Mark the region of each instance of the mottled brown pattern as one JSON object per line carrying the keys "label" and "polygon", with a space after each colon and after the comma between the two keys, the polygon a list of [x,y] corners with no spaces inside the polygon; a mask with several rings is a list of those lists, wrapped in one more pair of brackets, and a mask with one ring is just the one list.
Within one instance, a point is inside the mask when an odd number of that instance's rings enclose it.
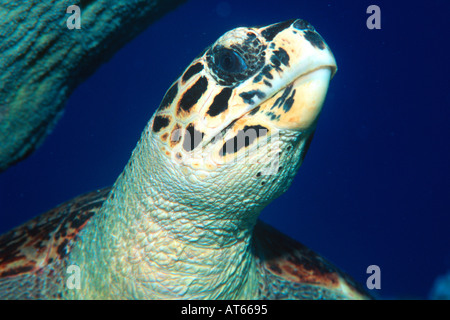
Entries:
{"label": "mottled brown pattern", "polygon": [[105,189],[85,194],[59,206],[52,210],[35,218],[28,222],[0,236],[0,278],[16,276],[21,274],[35,272],[40,270],[53,261],[63,259],[70,250],[69,245],[79,232],[86,224],[91,217],[96,213],[109,193],[110,187]]}
{"label": "mottled brown pattern", "polygon": [[[275,229],[259,221],[254,230],[254,236],[255,252],[258,259],[261,270],[261,274],[269,273],[276,276],[287,287],[294,286],[298,284],[319,286],[331,291],[338,290],[343,282],[358,294],[366,296],[365,292],[351,279],[326,260],[305,246],[298,242],[281,233]],[[269,287],[269,283],[268,285],[262,287]]]}

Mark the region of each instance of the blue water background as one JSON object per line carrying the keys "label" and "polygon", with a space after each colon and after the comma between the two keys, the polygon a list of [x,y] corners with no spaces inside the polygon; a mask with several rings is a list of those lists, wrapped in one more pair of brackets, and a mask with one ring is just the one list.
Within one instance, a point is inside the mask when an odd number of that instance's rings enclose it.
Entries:
{"label": "blue water background", "polygon": [[[226,31],[239,26],[263,25],[295,18],[304,18],[314,25],[330,46],[338,62],[339,70],[332,82],[311,148],[291,189],[262,212],[262,219],[325,256],[364,285],[367,266],[375,264],[381,268],[381,289],[374,294],[384,298],[427,298],[435,277],[450,269],[450,165],[450,105],[448,49],[448,17],[450,13],[448,1],[282,1],[227,1],[191,0],[158,21],[125,47],[76,90],[68,102],[65,114],[40,149],[24,161],[0,175],[0,233],[5,231],[79,194],[112,184],[125,165],[143,129],[170,85],[188,65],[194,57]],[[366,29],[366,8],[372,4],[380,5],[382,15],[382,30]],[[89,32],[89,25],[82,25],[82,30],[73,32]]]}

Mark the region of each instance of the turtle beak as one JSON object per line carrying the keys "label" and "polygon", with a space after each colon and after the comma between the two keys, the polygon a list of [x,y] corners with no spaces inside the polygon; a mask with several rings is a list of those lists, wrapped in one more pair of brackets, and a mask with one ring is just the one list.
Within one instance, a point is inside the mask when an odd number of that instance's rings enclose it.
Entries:
{"label": "turtle beak", "polygon": [[[278,98],[285,94],[286,98],[285,102],[280,111],[280,115],[279,119],[275,124],[278,128],[296,130],[302,131],[307,130],[312,127],[321,111],[326,95],[328,89],[329,83],[335,72],[334,69],[326,66],[311,71],[294,80],[288,87],[281,92],[264,103],[273,106]],[[287,89],[290,92],[286,95]]]}

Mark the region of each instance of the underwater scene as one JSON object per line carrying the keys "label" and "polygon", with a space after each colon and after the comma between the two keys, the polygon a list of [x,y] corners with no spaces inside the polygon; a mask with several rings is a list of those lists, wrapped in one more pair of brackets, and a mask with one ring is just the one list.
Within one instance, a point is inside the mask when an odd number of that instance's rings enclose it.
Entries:
{"label": "underwater scene", "polygon": [[[149,1],[88,1],[30,1],[25,4],[0,2],[0,299],[48,298],[225,299],[450,299],[450,88],[448,54],[449,1],[311,1],[227,0]],[[83,289],[65,290],[67,273],[74,265],[87,275],[70,283]],[[81,195],[87,195],[14,232],[6,232]],[[106,297],[101,290],[107,281],[117,281]]]}

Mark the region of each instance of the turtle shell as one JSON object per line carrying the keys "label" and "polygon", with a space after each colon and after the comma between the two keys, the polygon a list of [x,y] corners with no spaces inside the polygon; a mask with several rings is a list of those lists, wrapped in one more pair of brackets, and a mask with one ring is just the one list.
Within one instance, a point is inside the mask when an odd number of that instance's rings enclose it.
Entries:
{"label": "turtle shell", "polygon": [[58,289],[65,277],[60,277],[64,272],[64,259],[69,252],[78,234],[84,227],[91,217],[98,211],[110,192],[111,188],[105,188],[78,197],[55,208],[0,236],[0,299],[7,298],[58,298],[59,294]]}
{"label": "turtle shell", "polygon": [[259,298],[264,299],[338,299],[373,299],[368,293],[351,278],[325,259],[302,244],[287,236],[265,223],[258,221],[253,233],[256,259],[259,271],[261,275]]}

